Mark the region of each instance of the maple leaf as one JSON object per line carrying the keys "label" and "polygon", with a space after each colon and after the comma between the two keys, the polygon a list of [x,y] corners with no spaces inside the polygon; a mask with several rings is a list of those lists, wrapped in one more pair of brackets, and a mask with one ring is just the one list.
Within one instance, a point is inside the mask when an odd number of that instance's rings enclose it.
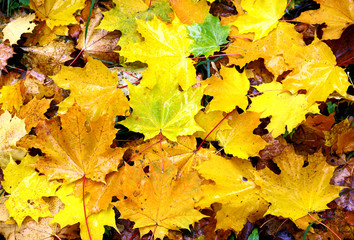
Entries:
{"label": "maple leaf", "polygon": [[30,53],[26,55],[26,64],[31,65],[34,70],[39,71],[43,74],[48,75],[55,75],[60,71],[62,64],[71,59],[70,54],[75,51],[74,46],[72,42],[60,41],[53,41],[43,46],[39,46],[23,47],[22,49]]}
{"label": "maple leaf", "polygon": [[[278,82],[271,82],[273,83],[263,84],[257,87],[257,90],[264,93],[261,95],[252,98],[252,103],[248,111],[252,111],[260,113],[262,118],[272,116],[270,124],[266,127],[272,135],[273,137],[277,137],[281,134],[285,132],[286,128],[289,131],[296,127],[307,117],[304,116],[308,113],[319,113],[318,105],[316,104],[312,105],[308,103],[304,94],[293,95],[290,93],[282,90],[282,84]],[[288,111],[289,106],[291,106],[291,111]]]}
{"label": "maple leaf", "polygon": [[26,105],[22,106],[19,112],[19,118],[24,119],[26,130],[29,133],[31,129],[37,125],[39,119],[46,119],[45,114],[50,106],[50,104],[52,100],[50,99],[44,99],[46,98],[39,100],[35,98],[26,104]]}
{"label": "maple leaf", "polygon": [[45,1],[41,0],[31,0],[29,5],[35,12],[37,18],[41,21],[46,21],[47,26],[52,30],[55,26],[64,25],[75,24],[77,22],[73,14],[78,10],[84,8],[85,4],[85,0],[72,0],[68,1],[48,0]]}
{"label": "maple leaf", "polygon": [[343,153],[344,152],[350,152],[354,150],[353,137],[354,129],[352,124],[347,118],[334,126],[329,131],[325,131],[324,133],[326,142],[325,141],[325,145],[331,147],[332,151],[336,152],[338,155]]}
{"label": "maple leaf", "polygon": [[[207,136],[206,140],[209,141],[216,141],[216,135],[219,130],[233,129],[228,125],[227,121],[222,121],[215,129],[215,127],[224,117],[223,112],[221,111],[201,111],[195,116],[195,120],[204,130],[204,132],[200,131],[196,132],[193,136],[199,137],[203,139]],[[208,133],[210,135],[207,137]],[[208,106],[206,109],[208,110]]]}
{"label": "maple leaf", "polygon": [[197,131],[203,131],[196,123],[194,117],[201,108],[200,103],[203,93],[202,94],[203,88],[190,88],[184,92],[180,92],[177,85],[170,82],[168,78],[164,78],[159,80],[152,90],[150,90],[141,85],[137,86],[131,85],[130,92],[130,104],[133,109],[133,114],[121,123],[132,131],[143,133],[146,141],[147,140],[154,137],[161,132],[164,136],[173,141],[177,141],[177,136],[190,135]]}
{"label": "maple leaf", "polygon": [[243,15],[238,16],[236,20],[232,24],[238,27],[241,33],[247,33],[254,32],[255,36],[254,40],[257,40],[265,36],[272,30],[277,27],[278,21],[283,15],[287,5],[287,0],[275,0],[277,1],[269,0],[243,0],[241,4],[243,9],[247,11],[247,13]]}
{"label": "maple leaf", "polygon": [[230,30],[230,26],[221,26],[219,18],[214,16],[208,13],[203,24],[195,23],[187,27],[188,31],[188,36],[192,38],[194,41],[190,46],[190,52],[195,56],[205,55],[207,57],[211,55],[216,51],[220,51],[220,45],[225,44],[228,42],[226,38],[228,37]]}
{"label": "maple leaf", "polygon": [[[80,235],[83,240],[98,239],[102,239],[105,230],[104,225],[110,226],[117,230],[115,220],[115,214],[112,206],[108,207],[108,209],[100,212],[96,214],[92,214],[87,217],[87,222],[90,233],[90,235],[87,229],[83,206],[83,200],[73,195],[72,194],[74,187],[74,183],[64,185],[55,193],[65,205],[65,208],[57,213],[54,217],[51,223],[58,223],[62,228],[67,225],[72,225],[79,222],[80,224]],[[85,199],[85,203],[87,204],[90,198],[87,196]]]}
{"label": "maple leaf", "polygon": [[137,20],[137,30],[141,33],[145,40],[139,43],[131,43],[126,46],[123,46],[120,52],[129,62],[140,61],[147,63],[149,65],[148,69],[144,73],[144,80],[140,83],[143,85],[152,88],[156,82],[156,69],[159,69],[160,75],[170,75],[177,80],[183,90],[187,90],[191,86],[196,83],[196,78],[195,69],[193,65],[193,59],[187,58],[189,55],[189,47],[192,42],[192,40],[187,37],[187,30],[177,17],[169,24],[167,24],[156,17],[150,21]]}
{"label": "maple leaf", "polygon": [[250,83],[246,75],[246,72],[240,73],[234,68],[228,68],[222,66],[220,72],[221,76],[223,76],[223,79],[213,76],[205,81],[202,82],[202,85],[208,85],[204,90],[204,94],[213,96],[214,97],[210,103],[209,111],[216,111],[218,110],[227,112],[231,112],[237,106],[243,109],[246,109],[248,105],[248,100],[247,96],[246,96],[250,86]]}
{"label": "maple leaf", "polygon": [[20,162],[22,163],[18,165],[11,159],[4,171],[4,180],[2,184],[7,192],[11,194],[5,204],[9,211],[10,216],[16,221],[19,227],[21,226],[23,220],[28,216],[37,221],[39,217],[45,217],[52,216],[49,210],[49,205],[41,198],[44,197],[54,196],[56,190],[60,185],[60,183],[53,181],[49,182],[46,177],[36,172],[34,168],[28,166],[38,160],[37,159],[28,155]]}
{"label": "maple leaf", "polygon": [[324,0],[315,0],[320,4],[320,8],[316,10],[312,10],[303,12],[298,18],[294,19],[296,21],[312,24],[320,24],[325,23],[326,27],[322,29],[323,33],[322,39],[325,40],[332,39],[336,39],[340,38],[343,31],[348,27],[354,23],[354,17],[353,0],[340,0],[336,1]]}
{"label": "maple leaf", "polygon": [[105,13],[104,14],[104,18],[98,28],[107,30],[108,31],[120,30],[122,32],[122,36],[119,42],[120,46],[124,46],[131,42],[138,42],[142,40],[136,29],[137,25],[137,20],[140,19],[145,21],[149,21],[153,19],[154,15],[160,18],[164,21],[170,21],[169,13],[172,13],[169,4],[169,0],[162,0],[152,1],[149,8],[149,4],[141,0],[132,1],[128,0],[114,0],[116,7]]}
{"label": "maple leaf", "polygon": [[250,156],[259,156],[259,151],[263,149],[267,144],[261,137],[253,134],[253,130],[260,124],[260,119],[259,121],[260,114],[253,112],[247,112],[240,114],[234,112],[228,117],[229,121],[228,122],[232,129],[228,130],[222,130],[218,131],[216,136],[220,144],[220,145],[224,147],[225,152],[241,158],[247,159]]}
{"label": "maple leaf", "polygon": [[16,142],[22,138],[26,134],[25,125],[24,121],[15,116],[11,118],[11,114],[7,111],[0,115],[0,167],[4,170],[7,165],[12,154],[13,154],[18,150],[16,146]]}
{"label": "maple leaf", "polygon": [[[4,69],[7,64],[7,60],[12,57],[14,53],[13,49],[9,46],[5,45],[4,43],[0,43],[0,71]],[[1,73],[0,75],[1,77]]]}
{"label": "maple leaf", "polygon": [[330,94],[335,91],[345,97],[347,89],[350,84],[348,80],[348,77],[343,68],[336,66],[336,59],[331,50],[325,43],[320,41],[317,39],[309,45],[302,47],[293,45],[284,55],[285,61],[290,65],[294,67],[294,70],[282,81],[284,88],[294,93],[301,89],[305,89],[307,101],[311,104],[317,101],[325,101]]}
{"label": "maple leaf", "polygon": [[84,68],[67,67],[63,66],[58,74],[52,77],[55,83],[59,86],[65,89],[70,89],[70,96],[59,104],[59,112],[63,113],[76,102],[86,110],[89,112],[89,119],[96,120],[102,115],[106,113],[110,116],[111,119],[115,119],[116,115],[124,115],[129,106],[128,102],[121,89],[117,88],[118,82],[118,78],[116,74],[109,71],[105,65],[101,61],[88,57],[88,61]]}
{"label": "maple leaf", "polygon": [[[290,218],[294,221],[314,211],[321,211],[329,208],[325,205],[337,197],[342,187],[330,185],[330,179],[332,178],[335,167],[331,166],[326,163],[326,158],[319,152],[307,157],[295,154],[293,147],[291,146],[283,150],[282,154],[273,159],[282,172],[278,175],[268,169],[264,169],[260,171],[254,171],[255,179],[255,183],[261,187],[261,196],[271,204],[266,214],[270,214],[286,218]],[[308,161],[308,165],[303,164]]]}
{"label": "maple leaf", "polygon": [[[89,179],[86,179],[85,184],[85,194],[89,193],[90,198],[86,205],[86,209],[88,216],[94,213],[98,213],[102,210],[107,210],[111,206],[110,204],[113,196],[115,196],[119,199],[124,199],[125,196],[131,195],[139,191],[140,191],[141,186],[136,184],[145,176],[143,171],[136,171],[135,168],[137,167],[132,167],[125,165],[119,169],[119,172],[113,172],[107,175],[105,179],[105,183],[93,181]],[[79,198],[82,198],[83,179],[77,181],[74,190],[74,195]]]}
{"label": "maple leaf", "polygon": [[104,182],[105,175],[116,170],[123,153],[116,149],[110,148],[111,143],[115,136],[115,129],[111,119],[106,116],[102,116],[96,121],[91,121],[86,124],[87,115],[82,112],[79,106],[75,104],[65,114],[60,116],[61,126],[58,123],[58,119],[44,120],[40,120],[36,128],[36,137],[32,136],[24,137],[18,144],[28,148],[33,147],[40,148],[44,154],[36,164],[36,168],[50,179],[63,179],[68,182],[76,181],[84,176],[93,180]]}
{"label": "maple leaf", "polygon": [[197,152],[197,142],[194,136],[181,136],[177,137],[177,142],[171,141],[163,137],[160,142],[160,137],[158,136],[136,146],[135,147],[136,143],[133,142],[127,146],[128,150],[132,152],[131,160],[135,161],[135,165],[144,168],[148,166],[154,162],[161,162],[162,160],[163,165],[168,165],[172,162],[178,169],[177,175],[180,176],[183,174],[188,173],[194,171],[194,167],[199,165],[202,162],[209,158],[209,155],[215,153],[208,149],[200,148]]}
{"label": "maple leaf", "polygon": [[[189,229],[189,225],[199,220],[205,216],[198,211],[194,209],[195,199],[198,199],[200,192],[199,187],[201,181],[195,171],[187,175],[183,175],[178,179],[176,179],[177,170],[176,166],[171,165],[162,171],[158,163],[151,163],[149,177],[150,178],[144,179],[144,188],[139,192],[117,202],[113,203],[119,210],[121,214],[121,218],[129,219],[135,222],[134,228],[139,228],[141,236],[152,230],[155,237],[162,239],[168,232],[168,230],[178,230],[181,228]],[[136,171],[142,171],[140,168]]]}
{"label": "maple leaf", "polygon": [[94,14],[94,17],[90,19],[89,26],[86,33],[86,26],[87,22],[81,25],[81,33],[78,39],[78,43],[76,48],[84,51],[83,55],[85,59],[89,56],[99,59],[102,61],[119,62],[119,53],[115,52],[120,47],[116,45],[120,39],[121,33],[116,30],[112,32],[102,29],[95,29],[100,23],[103,17],[103,15],[99,9],[97,9],[91,14]]}
{"label": "maple leaf", "polygon": [[181,21],[184,25],[185,24],[189,25],[194,23],[195,22],[201,24],[205,21],[204,20],[208,13],[210,8],[206,0],[202,0],[197,2],[192,0],[171,0],[170,3],[176,15]]}
{"label": "maple leaf", "polygon": [[254,183],[252,173],[248,170],[252,168],[252,164],[248,161],[236,158],[230,160],[214,155],[195,169],[204,177],[215,182],[202,185],[203,196],[197,204],[203,208],[208,207],[212,204],[217,202],[222,204],[221,210],[216,212],[216,216],[217,222],[216,229],[227,229],[232,228],[237,232],[241,231],[247,220],[254,222],[263,216],[268,207],[268,203],[260,197],[260,188]]}
{"label": "maple leaf", "polygon": [[[305,44],[302,38],[302,35],[295,30],[293,24],[283,22],[279,22],[276,28],[270,31],[268,35],[258,40],[254,39],[254,34],[241,34],[235,26],[231,27],[230,37],[233,43],[226,49],[225,53],[229,55],[229,64],[235,64],[243,67],[247,63],[261,58],[265,59],[265,64],[271,73],[280,75],[280,71],[288,70],[278,63],[274,64],[269,63],[271,60],[280,56],[289,48],[289,45],[295,45],[304,46]],[[274,69],[281,69],[275,72]]]}
{"label": "maple leaf", "polygon": [[35,27],[35,23],[31,22],[35,19],[35,14],[28,14],[27,16],[21,17],[21,16],[12,21],[6,25],[6,27],[2,30],[3,34],[4,34],[3,39],[4,40],[8,39],[10,41],[10,45],[15,44],[16,44],[19,39],[20,39],[22,34],[27,32],[31,32],[34,28]]}
{"label": "maple leaf", "polygon": [[19,110],[23,103],[24,87],[23,82],[19,82],[13,85],[9,85],[3,86],[0,90],[0,103],[2,103],[1,110],[6,110],[11,112],[14,110],[19,111]]}

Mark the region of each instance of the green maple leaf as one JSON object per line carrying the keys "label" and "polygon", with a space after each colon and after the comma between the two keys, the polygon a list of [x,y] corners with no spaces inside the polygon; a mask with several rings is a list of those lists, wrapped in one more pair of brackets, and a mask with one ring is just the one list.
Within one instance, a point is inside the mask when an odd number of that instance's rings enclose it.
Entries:
{"label": "green maple leaf", "polygon": [[204,23],[202,24],[195,23],[190,26],[187,26],[189,37],[193,39],[194,43],[190,47],[190,52],[197,56],[204,55],[207,57],[215,52],[220,50],[220,45],[227,43],[227,38],[229,34],[230,30],[230,26],[221,26],[219,18],[215,17],[210,14],[208,14],[205,19]]}
{"label": "green maple leaf", "polygon": [[131,86],[130,91],[130,105],[133,109],[132,115],[120,123],[133,131],[143,133],[145,136],[145,140],[151,139],[161,132],[164,136],[173,141],[177,141],[177,136],[190,135],[198,131],[203,131],[203,129],[195,122],[194,117],[201,108],[200,101],[203,95],[203,87],[194,88],[192,87],[186,91],[182,92],[178,90],[178,85],[167,79],[161,79],[151,90],[142,86]]}

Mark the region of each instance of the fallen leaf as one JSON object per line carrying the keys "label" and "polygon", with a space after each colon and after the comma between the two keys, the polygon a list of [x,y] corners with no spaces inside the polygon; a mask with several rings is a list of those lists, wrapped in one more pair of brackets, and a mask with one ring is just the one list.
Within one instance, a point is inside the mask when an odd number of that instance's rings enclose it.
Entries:
{"label": "fallen leaf", "polygon": [[323,0],[315,0],[320,4],[320,8],[316,10],[305,11],[297,18],[294,20],[297,21],[312,24],[321,24],[325,22],[326,26],[323,30],[322,40],[335,39],[339,39],[343,31],[348,27],[354,23],[354,0],[341,0],[337,1]]}
{"label": "fallen leaf", "polygon": [[[275,138],[284,133],[286,129],[290,132],[294,128],[298,126],[305,118],[306,113],[318,113],[319,111],[317,104],[312,105],[307,102],[305,95],[302,94],[294,95],[288,92],[282,91],[282,84],[278,82],[271,82],[273,83],[263,84],[257,87],[258,92],[259,91],[264,93],[251,99],[252,103],[249,111],[257,112],[261,114],[260,117],[264,118],[267,117],[272,116],[270,123],[266,128]],[[290,105],[292,107],[291,111],[287,111]]]}
{"label": "fallen leaf", "polygon": [[40,120],[35,130],[36,136],[31,135],[21,139],[20,145],[27,148],[34,147],[41,149],[44,154],[40,158],[36,164],[36,168],[50,179],[63,179],[67,182],[73,182],[84,177],[89,178],[95,181],[104,182],[107,174],[117,169],[123,153],[117,149],[110,148],[110,146],[115,136],[115,129],[111,119],[106,116],[102,116],[96,121],[91,121],[86,124],[87,115],[82,112],[79,106],[75,104],[60,118],[61,126],[60,125],[58,119],[44,120]]}
{"label": "fallen leaf", "polygon": [[55,83],[59,86],[65,89],[70,89],[70,96],[59,104],[59,112],[62,114],[66,112],[75,102],[82,106],[83,110],[88,112],[88,118],[92,120],[97,120],[102,114],[108,114],[113,123],[115,119],[116,115],[124,115],[128,108],[129,107],[128,102],[121,89],[117,88],[118,84],[118,78],[116,74],[111,72],[101,61],[88,57],[88,61],[84,68],[72,67],[67,67],[63,66],[58,74],[52,77]]}
{"label": "fallen leaf", "polygon": [[35,14],[29,14],[26,16],[22,17],[20,16],[6,25],[6,26],[2,31],[4,35],[3,40],[9,39],[10,45],[16,44],[17,42],[20,38],[23,33],[30,32],[34,29],[35,25],[36,24],[32,22],[35,18]]}
{"label": "fallen leaf", "polygon": [[[199,198],[199,187],[201,181],[196,173],[194,172],[182,176],[176,180],[177,169],[173,164],[162,171],[158,163],[153,163],[150,167],[149,177],[145,180],[143,189],[138,194],[129,196],[126,199],[113,203],[121,213],[121,218],[130,219],[135,222],[134,228],[139,228],[141,236],[151,231],[156,239],[158,238],[162,239],[167,234],[169,229],[174,230],[178,230],[181,228],[188,229],[189,225],[201,219],[205,216],[194,208],[195,200]],[[138,169],[136,171],[143,171]]]}
{"label": "fallen leaf", "polygon": [[66,1],[50,0],[46,1],[38,0],[31,0],[29,6],[35,11],[37,19],[41,21],[46,21],[47,26],[52,29],[56,26],[62,25],[63,26],[76,23],[76,18],[75,20],[74,13],[78,10],[84,8],[84,0],[74,0]]}
{"label": "fallen leaf", "polygon": [[214,76],[202,82],[202,85],[206,85],[206,88],[204,90],[204,94],[213,96],[214,97],[210,103],[209,111],[220,111],[231,112],[237,106],[242,109],[246,109],[248,105],[248,100],[247,95],[250,85],[250,83],[247,77],[245,72],[240,73],[234,68],[228,68],[222,66],[220,72],[221,76],[223,76],[223,80],[215,76]]}
{"label": "fallen leaf", "polygon": [[176,83],[173,83],[166,77],[157,82],[153,89],[150,90],[141,85],[137,86],[131,85],[130,92],[130,105],[133,109],[132,115],[120,123],[128,128],[132,131],[143,133],[146,140],[150,139],[161,133],[170,140],[177,141],[177,136],[189,135],[202,130],[195,122],[194,117],[201,108],[200,104],[203,88],[190,88],[184,92],[180,92]]}
{"label": "fallen leaf", "polygon": [[254,32],[255,36],[254,40],[258,40],[265,36],[272,30],[277,27],[278,21],[284,14],[285,9],[287,4],[287,0],[278,0],[275,2],[271,0],[265,0],[261,1],[259,0],[255,1],[253,0],[243,0],[241,3],[242,8],[247,11],[247,14],[242,15],[238,16],[236,20],[232,24],[238,27],[241,33],[247,33]]}
{"label": "fallen leaf", "polygon": [[[273,159],[282,172],[278,175],[268,169],[264,169],[259,171],[254,171],[255,179],[255,183],[261,187],[261,196],[271,204],[266,214],[271,214],[277,216],[281,216],[285,218],[289,218],[294,221],[312,212],[328,209],[327,204],[338,196],[342,187],[330,185],[330,180],[334,171],[334,167],[327,164],[326,159],[320,152],[314,154],[307,157],[295,154],[293,147],[288,146],[281,154]],[[304,165],[306,160],[309,165]]]}
{"label": "fallen leaf", "polygon": [[221,26],[219,18],[214,16],[210,14],[207,14],[203,24],[195,23],[191,25],[186,27],[188,30],[188,36],[194,40],[190,47],[189,51],[196,57],[201,55],[205,55],[205,57],[208,57],[217,51],[220,51],[220,45],[228,43],[227,38],[230,31],[230,26]]}
{"label": "fallen leaf", "polygon": [[171,0],[170,3],[176,15],[181,21],[183,24],[190,25],[194,23],[196,23],[203,24],[204,20],[207,15],[209,11],[209,7],[206,0],[196,1],[198,2],[191,0]]}
{"label": "fallen leaf", "polygon": [[202,163],[195,169],[205,178],[214,181],[214,183],[202,184],[203,198],[196,204],[204,208],[209,207],[213,203],[221,203],[222,205],[221,209],[216,212],[216,218],[217,220],[216,229],[227,229],[231,228],[237,232],[240,232],[247,220],[254,222],[263,216],[268,207],[268,203],[260,197],[260,188],[253,182],[253,177],[249,170],[253,167],[249,161],[236,158],[228,160],[220,157],[214,157]]}
{"label": "fallen leaf", "polygon": [[[264,149],[267,144],[261,137],[253,134],[253,130],[260,124],[260,119],[259,121],[260,114],[253,112],[247,112],[240,114],[234,111],[228,118],[228,124],[234,129],[226,130],[222,130],[218,131],[216,136],[221,146],[223,146],[226,153],[231,154],[237,157],[241,158],[246,159],[251,156],[258,156],[260,150]],[[239,128],[240,125],[243,128]]]}
{"label": "fallen leaf", "polygon": [[[169,25],[155,17],[150,21],[137,20],[137,30],[141,33],[145,40],[139,43],[131,43],[126,46],[123,46],[120,54],[127,58],[129,62],[139,61],[147,63],[149,65],[148,70],[144,72],[145,79],[141,84],[150,88],[152,88],[156,83],[156,75],[155,70],[159,69],[159,75],[171,75],[176,79],[183,90],[187,90],[188,88],[196,83],[196,74],[192,59],[188,58],[189,54],[189,47],[192,42],[192,40],[187,37],[187,30],[177,17]],[[158,46],[159,51],[158,52],[154,46]]]}

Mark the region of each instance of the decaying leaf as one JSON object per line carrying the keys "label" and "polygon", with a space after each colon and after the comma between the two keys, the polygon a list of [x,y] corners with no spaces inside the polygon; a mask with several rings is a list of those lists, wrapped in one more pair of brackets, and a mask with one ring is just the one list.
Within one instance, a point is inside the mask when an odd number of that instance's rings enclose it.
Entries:
{"label": "decaying leaf", "polygon": [[35,14],[29,14],[26,16],[22,17],[20,16],[6,25],[6,26],[2,31],[4,35],[4,40],[8,39],[10,41],[10,45],[15,44],[20,38],[23,33],[30,32],[34,29],[35,25],[33,22],[35,18]]}
{"label": "decaying leaf", "polygon": [[5,169],[7,165],[10,160],[11,154],[16,154],[16,152],[24,152],[16,147],[16,142],[22,138],[26,134],[25,125],[24,121],[15,116],[11,118],[11,114],[6,111],[0,115],[0,143],[1,141],[0,150],[0,168]]}

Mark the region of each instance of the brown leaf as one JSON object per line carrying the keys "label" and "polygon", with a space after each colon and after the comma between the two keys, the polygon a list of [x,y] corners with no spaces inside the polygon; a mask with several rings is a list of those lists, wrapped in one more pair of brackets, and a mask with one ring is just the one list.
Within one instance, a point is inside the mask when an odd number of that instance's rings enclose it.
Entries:
{"label": "brown leaf", "polygon": [[9,46],[4,44],[5,43],[0,43],[0,76],[1,74],[1,70],[3,70],[7,64],[7,60],[12,57],[14,52],[12,48],[12,47]]}

